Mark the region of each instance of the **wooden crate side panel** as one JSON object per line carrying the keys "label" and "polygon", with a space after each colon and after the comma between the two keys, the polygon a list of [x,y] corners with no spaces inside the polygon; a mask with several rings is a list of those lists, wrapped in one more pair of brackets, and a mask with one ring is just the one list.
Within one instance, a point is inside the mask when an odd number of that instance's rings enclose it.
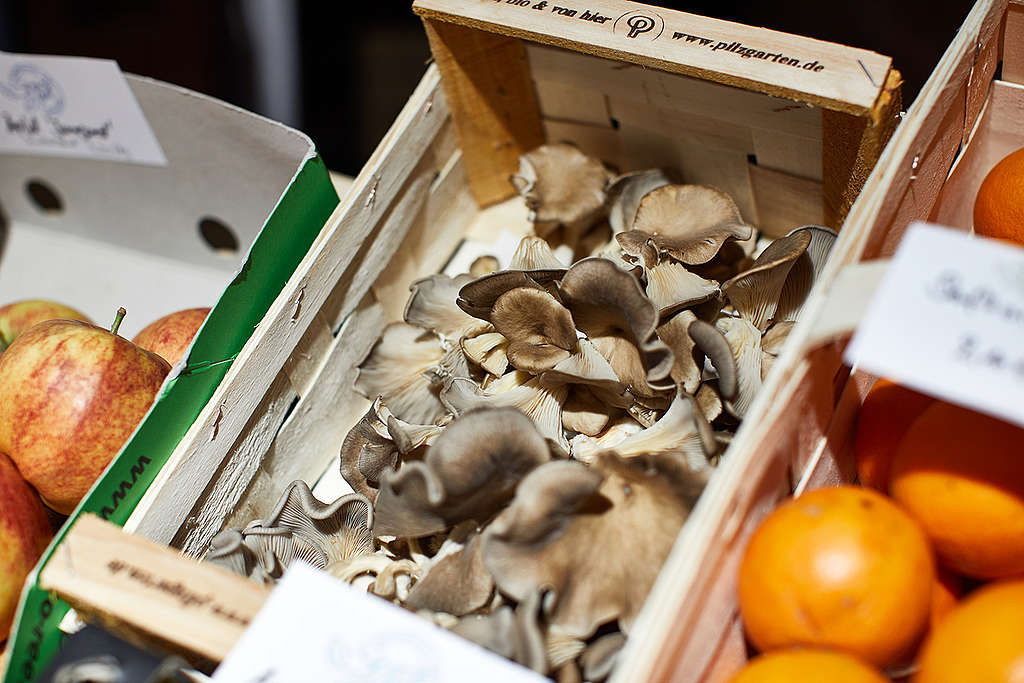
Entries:
{"label": "wooden crate side panel", "polygon": [[[355,377],[355,367],[376,341],[389,320],[370,292],[361,306],[348,317],[333,344],[315,383],[296,405],[267,450],[247,488],[219,525],[223,528],[243,526],[253,519],[265,518],[279,499],[285,486],[292,481],[300,479],[312,485],[337,455],[348,426],[352,424],[365,412],[368,402],[360,396],[353,396],[352,387]],[[209,540],[197,536],[189,545],[201,554]],[[332,406],[332,411],[324,411],[322,406]],[[208,529],[218,530],[212,522]]]}
{"label": "wooden crate side panel", "polygon": [[770,237],[780,237],[801,226],[811,224],[821,225],[824,221],[822,197],[822,185],[820,181],[804,178],[766,168],[758,164],[750,164],[749,169],[750,182],[758,217],[757,226]]}
{"label": "wooden crate side panel", "polygon": [[[916,99],[879,163],[883,171],[872,176],[847,220],[847,229],[855,233],[853,237],[838,244],[826,272],[849,262],[891,254],[909,223],[929,216],[965,134],[968,86],[979,54],[978,45],[997,40],[1006,4],[1004,0],[980,0],[972,10],[926,84]],[[976,87],[983,87],[983,78],[972,79]]]}
{"label": "wooden crate side panel", "polygon": [[542,143],[544,139],[536,96],[530,76],[526,51],[522,41],[451,24],[424,19],[424,25],[434,58],[442,77],[443,85],[459,135],[469,179],[478,203],[486,205],[505,199],[513,193],[507,177],[517,169],[519,156]]}
{"label": "wooden crate side panel", "polygon": [[820,109],[789,100],[703,80],[551,47],[528,43],[527,50],[532,78],[537,82],[546,84],[546,89],[540,92],[546,95],[557,84],[593,93],[600,93],[610,98],[636,102],[650,107],[714,119],[747,128],[775,131],[812,139],[821,137]]}
{"label": "wooden crate side panel", "polygon": [[835,229],[840,229],[851,207],[856,200],[897,125],[902,107],[902,79],[898,72],[891,70],[879,101],[869,116],[856,117],[844,112],[823,110],[823,182],[824,224]]}
{"label": "wooden crate side panel", "polygon": [[860,115],[866,114],[874,106],[891,65],[891,58],[867,51],[756,27],[619,0],[593,0],[583,7],[574,2],[538,3],[515,0],[503,2],[481,2],[477,0],[415,0],[414,9],[421,16],[522,39],[708,80]]}
{"label": "wooden crate side panel", "polygon": [[973,201],[985,176],[1006,155],[1024,146],[1024,127],[1020,126],[1024,118],[1024,87],[995,80],[986,107],[982,113],[968,145],[956,163],[938,198],[935,208],[929,218],[937,223],[971,231],[973,223]]}
{"label": "wooden crate side panel", "polygon": [[1002,80],[1019,84],[1024,84],[1024,3],[1019,0],[1013,0],[1008,3],[1005,24],[1002,51],[1003,68],[1001,74]]}
{"label": "wooden crate side panel", "polygon": [[[323,409],[308,411],[307,407],[341,404],[344,415],[333,415],[330,420],[301,419],[297,426],[285,425],[281,430],[283,438],[274,439],[276,428],[261,439],[262,450],[245,449],[239,455],[229,454],[207,493],[197,504],[191,518],[195,522],[178,534],[179,547],[192,555],[203,552],[214,534],[220,530],[259,468],[270,469],[279,492],[297,478],[313,482],[337,454],[345,434],[366,409],[366,401],[349,386],[342,387],[342,393],[331,396],[324,393],[324,388],[330,383],[324,375],[353,374],[353,365],[362,359],[374,340],[362,339],[359,345],[337,338],[332,346],[343,345],[344,351],[340,355],[346,366],[324,368],[326,354],[320,356],[315,396],[298,395],[302,409],[291,416],[322,416]],[[395,261],[412,262],[422,270],[406,273],[410,281],[437,269],[459,238],[476,206],[471,202],[454,200],[467,187],[461,165],[443,163],[432,147],[422,158],[377,228],[362,243],[351,265],[333,289],[345,292],[343,299],[365,298],[367,291]],[[259,516],[269,511],[279,494],[258,499],[268,506]],[[303,355],[313,350],[300,342],[292,355]],[[451,127],[445,126],[437,137],[442,142]],[[343,308],[350,310],[359,304],[348,301]],[[352,354],[360,345],[364,353],[355,358]],[[447,151],[451,147],[439,141],[437,146]],[[454,213],[460,205],[463,209],[461,217]],[[271,452],[266,451],[271,441],[276,444]],[[264,462],[264,453],[276,463]],[[394,313],[384,306],[384,314]],[[406,296],[395,296],[401,303]],[[256,505],[254,497],[248,507]],[[468,199],[468,190],[461,194]]]}
{"label": "wooden crate side panel", "polygon": [[[351,246],[360,244],[387,213],[399,192],[450,119],[435,69],[430,70],[356,181],[350,194],[336,211],[224,379],[154,482],[127,525],[129,529],[162,543],[170,543],[222,464],[282,367],[303,336],[333,287],[320,284],[338,282],[359,251]],[[352,309],[361,301],[362,292],[351,299]],[[360,284],[365,294],[373,279]]]}

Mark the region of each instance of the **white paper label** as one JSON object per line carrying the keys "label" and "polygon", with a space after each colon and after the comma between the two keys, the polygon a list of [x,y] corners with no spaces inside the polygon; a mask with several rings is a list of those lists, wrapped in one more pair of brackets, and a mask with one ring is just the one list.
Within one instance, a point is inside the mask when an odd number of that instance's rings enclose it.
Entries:
{"label": "white paper label", "polygon": [[847,363],[948,401],[1024,426],[1024,249],[950,229],[918,223],[908,229],[875,296],[845,353]]}
{"label": "white paper label", "polygon": [[351,587],[303,563],[292,564],[251,624],[212,677],[219,683],[277,683],[305,681],[354,682],[364,683],[482,681],[489,683],[537,683],[548,680],[382,599]]}
{"label": "white paper label", "polygon": [[0,53],[0,152],[8,153],[111,160],[152,165],[168,165],[165,156],[117,63],[109,60]]}

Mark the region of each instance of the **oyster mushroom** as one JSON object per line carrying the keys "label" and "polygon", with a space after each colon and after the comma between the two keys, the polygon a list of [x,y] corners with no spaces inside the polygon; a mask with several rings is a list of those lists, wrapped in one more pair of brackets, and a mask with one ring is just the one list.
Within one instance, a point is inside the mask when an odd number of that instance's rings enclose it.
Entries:
{"label": "oyster mushroom", "polygon": [[592,258],[579,261],[568,270],[559,285],[559,292],[577,327],[590,340],[609,363],[614,373],[637,399],[660,397],[661,393],[673,386],[670,374],[673,363],[672,351],[656,336],[658,312],[632,276],[622,271],[606,258]]}
{"label": "oyster mushroom", "polygon": [[519,602],[515,609],[509,606],[501,606],[490,615],[465,617],[452,627],[451,631],[487,649],[540,673],[547,673],[549,669],[545,638],[541,625],[541,613],[544,594],[538,589]]}
{"label": "oyster mushroom", "polygon": [[630,436],[642,431],[645,427],[629,416],[622,416],[616,420],[600,434],[594,437],[579,433],[570,440],[570,451],[574,459],[590,464],[598,453],[608,450],[612,450],[620,443]]}
{"label": "oyster mushroom", "polygon": [[491,572],[500,591],[522,602],[543,587],[552,589],[544,599],[543,612],[549,626],[575,638],[588,639],[600,625],[617,619],[625,633],[631,628],[689,511],[691,491],[680,492],[677,467],[657,455],[632,465],[605,453],[590,467],[575,461],[553,461],[535,469],[520,483],[513,500],[483,532],[483,561]]}
{"label": "oyster mushroom", "polygon": [[549,387],[542,385],[538,377],[531,378],[527,373],[516,372],[508,374],[488,386],[484,392],[471,380],[456,378],[446,384],[440,398],[452,413],[459,415],[477,408],[515,408],[529,418],[544,437],[555,443],[563,451],[568,452],[568,444],[563,433],[561,417],[562,407],[568,395],[568,389],[565,385]]}
{"label": "oyster mushroom", "polygon": [[621,394],[625,387],[616,375],[610,364],[590,340],[583,338],[578,340],[577,351],[540,375],[540,381],[543,386],[553,387],[562,384],[580,384],[597,386],[616,395]]}
{"label": "oyster mushroom", "polygon": [[570,312],[550,294],[546,290],[529,287],[520,287],[507,291],[496,299],[491,311],[491,320],[496,330],[505,336],[509,341],[506,353],[509,361],[513,366],[536,374],[552,368],[561,361],[566,359],[576,350],[578,337]]}
{"label": "oyster mushroom", "polygon": [[493,376],[498,377],[502,376],[508,368],[508,359],[507,355],[508,341],[500,332],[484,332],[475,336],[463,338],[460,342],[461,348],[467,359],[481,367]]}
{"label": "oyster mushroom", "polygon": [[835,231],[822,226],[808,225],[790,232],[787,237],[799,231],[809,231],[811,239],[806,251],[797,258],[789,272],[779,297],[779,301],[775,315],[775,321],[794,321],[798,319],[804,304],[817,278],[827,261],[838,235]]}
{"label": "oyster mushroom", "polygon": [[611,673],[617,661],[618,656],[626,642],[626,636],[621,633],[611,633],[597,639],[586,647],[580,658],[583,675],[587,681],[597,683],[606,679]]}
{"label": "oyster mushroom", "polygon": [[381,396],[396,416],[413,423],[424,424],[432,423],[444,416],[446,412],[437,395],[438,390],[423,373],[434,369],[446,353],[437,335],[406,323],[392,323],[386,327],[380,338],[360,365],[355,383],[356,390],[371,400]]}
{"label": "oyster mushroom", "polygon": [[761,344],[762,359],[761,366],[761,373],[762,379],[766,378],[775,360],[781,352],[785,342],[795,324],[793,321],[783,321],[775,323],[771,328],[769,328],[762,337]]}
{"label": "oyster mushroom", "polygon": [[529,419],[514,409],[500,408],[471,411],[456,418],[428,449],[422,461],[405,462],[398,470],[383,473],[375,507],[374,534],[415,537],[436,533],[466,519],[487,519],[510,499],[519,480],[535,467],[550,459],[550,450],[546,442]]}
{"label": "oyster mushroom", "polygon": [[666,259],[644,267],[647,281],[646,293],[658,310],[661,319],[664,320],[678,311],[703,303],[720,296],[721,291],[718,282],[706,279],[688,270],[679,263]]}
{"label": "oyster mushroom", "polygon": [[697,320],[697,316],[691,310],[683,310],[665,322],[661,323],[657,329],[657,335],[671,350],[673,354],[673,364],[670,374],[673,381],[682,387],[684,391],[691,394],[696,392],[701,382],[704,355],[697,346],[689,331],[689,325]]}
{"label": "oyster mushroom", "polygon": [[348,494],[327,505],[316,499],[305,482],[296,480],[287,489],[267,520],[255,520],[243,529],[227,529],[215,537],[205,558],[235,571],[251,563],[249,576],[267,582],[277,579],[294,559],[300,559],[320,569],[356,556],[372,554],[376,548],[370,529],[374,522],[373,506],[367,497],[357,493]]}
{"label": "oyster mushroom", "polygon": [[[736,417],[743,418],[762,385],[761,372],[761,333],[752,323],[740,318],[723,317],[715,325],[723,334],[728,343],[735,361],[736,373],[736,393],[734,398],[726,402],[726,406]],[[720,378],[720,386],[723,398],[727,397]]]}
{"label": "oyster mushroom", "polygon": [[693,320],[688,327],[688,333],[695,345],[711,362],[718,374],[718,392],[724,399],[731,399],[735,397],[739,389],[739,380],[736,356],[733,349],[720,326],[712,325],[701,320]]}
{"label": "oyster mushroom", "polygon": [[667,185],[671,182],[662,169],[652,169],[624,174],[619,176],[612,181],[608,189],[609,203],[609,212],[608,221],[614,235],[631,229],[640,203],[644,196],[654,189]]}
{"label": "oyster mushroom", "polygon": [[343,442],[340,453],[340,474],[355,492],[367,496],[372,502],[376,497],[376,485],[381,474],[386,470],[394,467],[398,463],[399,451],[389,433],[387,423],[379,416],[383,401],[379,396],[360,420],[348,433]]}
{"label": "oyster mushroom", "polygon": [[565,428],[573,432],[590,436],[596,436],[602,433],[607,427],[611,418],[611,410],[608,405],[601,401],[588,389],[584,385],[573,388],[562,408],[562,423]]}
{"label": "oyster mushroom", "polygon": [[558,273],[559,278],[567,268],[555,254],[546,240],[536,236],[527,236],[522,238],[510,260],[509,270],[519,270],[531,273],[548,273],[553,274]]}
{"label": "oyster mushroom", "polygon": [[407,301],[403,316],[406,323],[435,332],[443,339],[457,341],[466,336],[470,336],[486,327],[485,323],[461,310],[455,303],[462,287],[475,279],[466,273],[453,278],[443,274],[435,274],[418,280],[410,285],[411,295]]}
{"label": "oyster mushroom", "polygon": [[773,241],[761,254],[749,269],[722,284],[722,290],[738,313],[761,331],[765,330],[775,315],[780,296],[790,270],[796,261],[806,250],[811,240],[810,231],[803,230]]}
{"label": "oyster mushroom", "polygon": [[469,274],[474,278],[484,276],[500,270],[500,264],[497,258],[492,255],[483,255],[476,258],[471,264],[469,270]]}
{"label": "oyster mushroom", "polygon": [[[534,279],[528,272],[516,270],[504,270],[477,279],[465,285],[459,290],[456,305],[470,315],[483,320],[490,321],[491,310],[498,298],[507,292],[515,288],[526,287],[534,288],[546,291],[541,281]],[[551,277],[547,280],[541,279],[545,282],[555,279],[561,275]]]}
{"label": "oyster mushroom", "polygon": [[425,609],[434,612],[443,612],[460,617],[483,608],[490,601],[494,588],[493,579],[483,564],[479,534],[475,534],[463,547],[437,560],[411,590],[403,605],[415,611]]}
{"label": "oyster mushroom", "polygon": [[664,415],[651,426],[627,438],[613,447],[614,451],[622,457],[630,457],[655,452],[681,451],[689,465],[695,472],[708,469],[708,457],[716,451],[713,432],[693,396],[678,390],[675,398]]}
{"label": "oyster mushroom", "polygon": [[752,235],[753,228],[743,222],[738,207],[729,195],[713,187],[694,185],[666,185],[653,190],[644,196],[638,207],[632,230],[616,234],[616,240],[625,252],[638,257],[648,240],[660,251],[687,265],[703,264],[711,260],[717,253],[724,242],[729,239],[746,240]]}
{"label": "oyster mushroom", "polygon": [[512,176],[511,180],[518,193],[526,199],[537,236],[545,237],[561,227],[566,231],[566,243],[571,245],[602,215],[606,200],[606,190],[612,175],[599,160],[583,153],[574,145],[567,143],[541,145],[520,157],[518,174]]}

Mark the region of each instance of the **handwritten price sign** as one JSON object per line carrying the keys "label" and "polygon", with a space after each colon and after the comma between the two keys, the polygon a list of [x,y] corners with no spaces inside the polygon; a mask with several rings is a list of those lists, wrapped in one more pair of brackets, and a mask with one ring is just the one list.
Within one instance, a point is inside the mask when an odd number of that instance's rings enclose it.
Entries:
{"label": "handwritten price sign", "polygon": [[883,375],[924,392],[1024,426],[1024,249],[958,231],[917,223],[908,230],[868,311],[847,351],[847,361],[875,374]]}

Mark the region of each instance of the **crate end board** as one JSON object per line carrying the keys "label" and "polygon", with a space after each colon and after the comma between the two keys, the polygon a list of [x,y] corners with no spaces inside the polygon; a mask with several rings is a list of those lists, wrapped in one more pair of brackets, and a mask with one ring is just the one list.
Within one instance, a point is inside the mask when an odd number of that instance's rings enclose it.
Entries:
{"label": "crate end board", "polygon": [[828,109],[865,117],[873,109],[886,84],[893,59],[871,51],[677,11],[620,0],[589,0],[585,5],[572,0],[541,2],[534,0],[415,0],[413,10],[425,20],[457,24],[490,33],[523,39],[646,66],[791,99]]}
{"label": "crate end board", "polygon": [[135,642],[145,643],[184,654],[191,660],[218,662],[223,659],[259,610],[269,593],[269,589],[218,567],[180,556],[177,552],[126,532],[94,515],[81,515],[38,575],[40,587],[56,594],[91,619],[102,623]]}

